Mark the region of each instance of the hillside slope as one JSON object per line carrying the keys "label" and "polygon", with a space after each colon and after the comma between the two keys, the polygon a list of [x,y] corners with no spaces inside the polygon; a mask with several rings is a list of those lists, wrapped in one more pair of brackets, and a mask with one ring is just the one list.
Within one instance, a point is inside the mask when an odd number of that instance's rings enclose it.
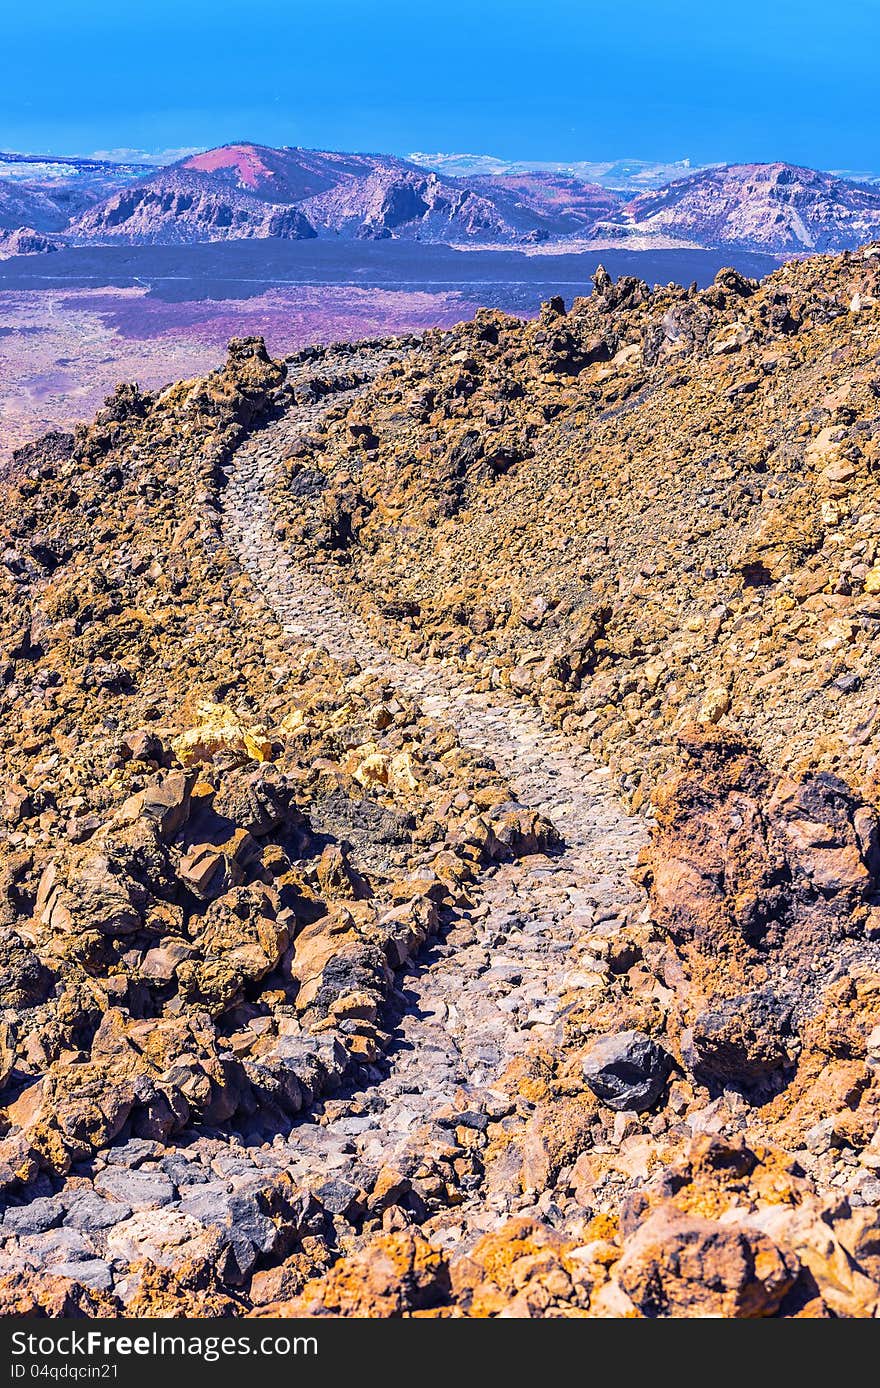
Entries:
{"label": "hillside slope", "polygon": [[4,231],[0,230],[0,260],[15,256],[51,253],[59,248],[57,244],[45,235],[29,227],[18,227],[14,230]]}
{"label": "hillside slope", "polygon": [[613,216],[621,204],[620,197],[593,183],[574,177],[541,170],[532,172],[512,173],[481,177],[475,176],[463,181],[494,203],[509,222],[537,240],[545,240],[590,235],[599,220]]}
{"label": "hillside slope", "polygon": [[[878,443],[878,250],[787,265],[759,284],[728,269],[705,291],[649,287],[632,277],[614,283],[600,270],[592,296],[546,305],[538,320],[522,322],[488,310],[451,332],[428,332],[423,346],[379,380],[351,417],[342,416],[311,442],[290,470],[319,469],[329,488],[293,503],[295,554],[306,560],[325,539],[331,505],[357,506],[358,523],[345,547],[326,546],[327,571],[370,594],[413,608],[409,637],[454,656],[461,651],[475,676],[546,696],[548,709],[605,755],[625,746],[625,786],[647,795],[677,726],[694,717],[712,688],[724,687],[743,726],[783,765],[808,751],[826,719],[830,736],[843,709],[858,723],[873,708],[874,674],[858,621],[875,603],[871,491]],[[849,636],[823,647],[823,624],[856,622]],[[868,770],[864,751],[840,738],[837,755]],[[775,698],[754,698],[754,661]],[[583,640],[584,652],[561,657],[558,648]]]}
{"label": "hillside slope", "polygon": [[22,182],[0,178],[0,229],[11,230],[27,227],[43,232],[59,230],[66,226],[70,219],[71,213],[63,202],[43,187]]}
{"label": "hillside slope", "polygon": [[597,275],[593,293],[524,322],[488,310],[446,333],[309,350],[273,363],[258,339],[234,341],[222,369],[152,394],[122,385],[90,427],[21,449],[4,493],[0,615],[4,840],[0,846],[0,967],[3,971],[0,1307],[6,1314],[714,1318],[875,1318],[879,1307],[880,799],[876,741],[880,696],[880,247],[789,264],[759,284],[727,269],[704,291]]}
{"label": "hillside slope", "polygon": [[61,231],[76,216],[114,193],[126,184],[143,177],[149,172],[146,166],[95,159],[57,158],[17,154],[0,151],[0,228],[15,229],[29,227],[41,231]]}

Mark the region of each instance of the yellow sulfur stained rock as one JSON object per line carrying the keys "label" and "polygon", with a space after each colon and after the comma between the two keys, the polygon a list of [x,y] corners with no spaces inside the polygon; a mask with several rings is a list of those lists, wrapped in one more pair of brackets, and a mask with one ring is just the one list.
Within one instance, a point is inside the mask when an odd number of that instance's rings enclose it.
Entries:
{"label": "yellow sulfur stained rock", "polygon": [[303,711],[300,707],[294,707],[287,713],[278,726],[280,733],[285,736],[291,736],[301,732],[306,723],[305,715]]}
{"label": "yellow sulfur stained rock", "polygon": [[412,762],[408,752],[400,752],[391,759],[390,766],[390,776],[391,784],[402,789],[413,790],[417,789],[417,783],[412,770]]}
{"label": "yellow sulfur stained rock", "polygon": [[731,703],[729,692],[723,688],[715,688],[707,691],[702,703],[699,713],[698,721],[702,723],[716,723],[729,711]]}
{"label": "yellow sulfur stained rock", "polygon": [[864,579],[864,591],[871,595],[880,594],[880,567],[874,567],[869,570]]}
{"label": "yellow sulfur stained rock", "polygon": [[213,760],[220,754],[236,753],[245,758],[262,762],[271,759],[272,745],[264,725],[245,725],[229,706],[205,702],[199,705],[198,712],[201,722],[194,728],[186,731],[172,741],[172,750],[183,766]]}
{"label": "yellow sulfur stained rock", "polygon": [[365,788],[384,787],[397,790],[416,790],[417,782],[413,774],[411,757],[408,752],[402,751],[390,756],[378,750],[375,743],[367,743],[355,749],[347,767],[355,780]]}

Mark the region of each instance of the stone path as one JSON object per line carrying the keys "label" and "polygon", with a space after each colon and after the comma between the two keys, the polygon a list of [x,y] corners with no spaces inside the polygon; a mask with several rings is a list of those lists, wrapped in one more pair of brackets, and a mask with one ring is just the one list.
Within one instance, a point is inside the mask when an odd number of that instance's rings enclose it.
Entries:
{"label": "stone path", "polygon": [[[230,1132],[184,1136],[172,1151],[136,1138],[100,1153],[61,1185],[42,1175],[28,1190],[26,1203],[7,1209],[0,1225],[0,1274],[26,1278],[39,1271],[65,1274],[128,1299],[136,1286],[129,1265],[143,1257],[174,1265],[205,1250],[219,1230],[241,1281],[261,1255],[270,1257],[284,1231],[261,1212],[259,1189],[283,1171],[318,1194],[327,1211],[344,1216],[357,1187],[371,1188],[379,1167],[412,1165],[413,1153],[447,1151],[468,1161],[454,1132],[479,1126],[512,1112],[512,1102],[493,1085],[511,1060],[539,1037],[551,1045],[560,1026],[561,995],[572,986],[603,988],[603,966],[595,938],[614,933],[639,903],[627,875],[645,835],[642,822],[625,816],[609,791],[605,771],[543,722],[540,714],[503,693],[475,693],[443,663],[404,661],[375,643],[335,591],[293,566],[273,535],[268,494],[297,434],[308,430],[339,393],[316,404],[294,406],[246,441],[231,463],[225,492],[224,537],[293,640],[313,643],[337,657],[354,656],[420,702],[426,713],[453,724],[462,742],[492,758],[525,804],[548,815],[564,837],[565,848],[556,858],[535,857],[500,866],[482,878],[476,906],[460,913],[399,982],[393,1044],[381,1068],[365,1071],[363,1086],[331,1098],[269,1141]],[[500,1213],[530,1204],[512,1180],[506,1188],[481,1186],[480,1175],[457,1172],[462,1203],[445,1233],[448,1242],[493,1225]],[[375,351],[361,361],[348,355],[343,369],[375,368]]]}
{"label": "stone path", "polygon": [[[587,936],[614,932],[637,903],[628,874],[645,834],[642,822],[626,816],[608,790],[606,770],[546,724],[539,713],[502,692],[476,693],[444,662],[403,660],[376,643],[336,591],[293,564],[273,535],[273,507],[269,500],[281,461],[290,455],[298,437],[312,429],[324,404],[291,409],[245,442],[230,467],[225,497],[225,539],[291,638],[320,646],[337,659],[352,656],[419,701],[426,714],[454,725],[461,742],[491,757],[523,803],[550,817],[566,843],[561,856],[500,866],[485,878],[478,907],[458,917],[441,943],[402,981],[401,1014],[387,1076],[363,1095],[369,1114],[319,1126],[308,1120],[297,1125],[291,1137],[293,1169],[305,1175],[318,1153],[348,1171],[356,1158],[369,1163],[389,1158],[411,1130],[464,1084],[485,1087],[537,1036],[553,1031],[563,990],[581,981],[601,986]],[[328,1139],[333,1128],[347,1139],[334,1154]]]}

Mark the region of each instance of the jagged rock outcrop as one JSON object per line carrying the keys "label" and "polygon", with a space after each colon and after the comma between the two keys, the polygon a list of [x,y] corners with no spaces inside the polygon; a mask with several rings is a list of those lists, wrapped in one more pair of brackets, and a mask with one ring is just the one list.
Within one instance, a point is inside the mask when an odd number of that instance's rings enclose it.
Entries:
{"label": "jagged rock outcrop", "polygon": [[21,255],[47,254],[59,250],[58,243],[41,233],[27,226],[22,226],[13,230],[0,232],[0,259]]}
{"label": "jagged rock outcrop", "polygon": [[[237,144],[189,157],[115,193],[73,221],[70,234],[77,243],[124,241],[133,244],[170,244],[250,238],[308,239],[316,236],[353,237],[365,239],[412,238],[435,242],[459,241],[485,243],[540,239],[570,227],[555,209],[559,188],[551,189],[545,206],[535,207],[541,189],[525,200],[514,197],[509,188],[467,180],[450,179],[393,156],[348,154],[294,149],[275,150],[252,144]],[[585,197],[583,184],[574,185],[569,198],[579,208],[570,225],[580,228],[606,211],[615,200],[599,190]]]}
{"label": "jagged rock outcrop", "polygon": [[121,240],[128,244],[187,244],[195,242],[275,237],[296,240],[314,238],[317,233],[307,217],[295,207],[279,205],[253,198],[232,189],[215,190],[195,173],[176,168],[153,176],[148,183],[125,187],[97,206],[88,210],[77,219],[70,231],[76,243]]}

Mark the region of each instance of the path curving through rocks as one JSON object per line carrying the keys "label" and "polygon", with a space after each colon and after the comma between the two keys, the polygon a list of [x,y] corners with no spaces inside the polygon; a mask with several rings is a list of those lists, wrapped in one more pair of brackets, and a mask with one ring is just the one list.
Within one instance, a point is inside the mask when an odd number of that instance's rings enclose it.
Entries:
{"label": "path curving through rocks", "polygon": [[[629,873],[645,834],[643,823],[626,815],[610,792],[606,770],[545,722],[540,713],[501,691],[476,693],[443,661],[402,659],[376,642],[339,593],[293,563],[273,534],[273,492],[281,463],[327,405],[291,406],[245,442],[230,463],[224,497],[224,539],[291,639],[324,648],[334,658],[355,657],[363,668],[377,671],[431,715],[452,725],[462,743],[492,758],[523,803],[549,816],[565,838],[560,856],[502,865],[485,876],[477,906],[456,916],[447,932],[401,980],[396,1036],[384,1076],[360,1096],[363,1114],[333,1118],[335,1101],[326,1102],[322,1118],[300,1120],[284,1143],[293,1174],[306,1179],[319,1156],[326,1169],[351,1175],[360,1162],[374,1166],[390,1160],[416,1126],[465,1085],[489,1088],[508,1063],[538,1036],[551,1041],[565,990],[596,978],[587,936],[614,933],[638,903]],[[346,390],[342,398],[355,398],[359,390]]]}
{"label": "path curving through rocks", "polygon": [[[459,910],[399,980],[391,1009],[392,1045],[381,1063],[275,1135],[221,1131],[194,1132],[170,1149],[135,1137],[99,1152],[59,1183],[44,1173],[29,1187],[27,1201],[1,1212],[0,1275],[27,1280],[47,1272],[129,1300],[137,1293],[140,1260],[174,1267],[183,1260],[217,1255],[218,1238],[234,1285],[243,1286],[261,1257],[281,1257],[285,1227],[266,1217],[260,1192],[287,1173],[302,1192],[315,1191],[326,1214],[346,1218],[359,1191],[373,1191],[380,1169],[414,1172],[424,1156],[430,1180],[439,1156],[447,1191],[454,1185],[453,1209],[441,1190],[431,1200],[444,1224],[431,1235],[450,1245],[489,1229],[510,1211],[528,1209],[534,1197],[521,1191],[516,1169],[497,1162],[487,1177],[460,1133],[479,1132],[492,1120],[521,1126],[529,1112],[499,1081],[509,1062],[538,1040],[551,1047],[562,1030],[563,995],[571,988],[604,988],[595,937],[615,933],[640,905],[628,874],[645,834],[643,822],[627,817],[611,795],[605,770],[545,723],[540,714],[501,691],[479,694],[443,662],[402,660],[375,642],[338,593],[294,565],[274,537],[271,491],[298,435],[312,428],[322,411],[357,392],[349,389],[308,405],[291,404],[243,443],[228,465],[222,522],[224,541],[291,638],[376,669],[432,716],[452,724],[462,742],[492,758],[523,803],[549,816],[565,839],[560,854],[503,864],[482,875],[474,906]],[[348,352],[340,367],[364,377],[384,361],[373,348],[360,359]],[[538,1207],[552,1223],[553,1208]]]}

